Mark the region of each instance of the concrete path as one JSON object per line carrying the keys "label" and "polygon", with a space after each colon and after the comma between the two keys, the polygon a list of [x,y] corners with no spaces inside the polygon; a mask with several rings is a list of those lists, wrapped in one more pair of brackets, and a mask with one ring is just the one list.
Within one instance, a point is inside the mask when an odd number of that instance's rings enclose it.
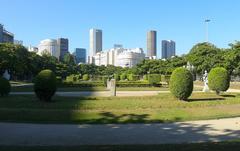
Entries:
{"label": "concrete path", "polygon": [[[110,96],[110,91],[81,91],[77,92],[56,92],[56,95],[59,96],[71,97],[88,96],[99,96],[106,97]],[[117,96],[123,96],[121,97],[128,96],[151,96],[158,95],[160,93],[171,93],[168,91],[117,91]],[[34,95],[34,92],[11,92],[10,95]]]}
{"label": "concrete path", "polygon": [[38,145],[43,146],[52,146],[59,145],[57,146],[94,145],[139,144],[161,144],[184,143],[203,142],[210,141],[215,142],[236,139],[240,139],[240,118],[234,118],[228,119],[202,121],[186,122],[182,122],[166,124],[126,124],[117,125],[113,124],[109,125],[80,125],[34,124],[0,123],[0,145],[15,145],[34,146]]}

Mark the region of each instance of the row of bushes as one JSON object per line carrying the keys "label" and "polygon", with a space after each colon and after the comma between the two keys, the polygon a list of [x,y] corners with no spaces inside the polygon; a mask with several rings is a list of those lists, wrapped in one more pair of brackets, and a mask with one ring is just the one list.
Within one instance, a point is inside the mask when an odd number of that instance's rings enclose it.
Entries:
{"label": "row of bushes", "polygon": [[90,76],[87,74],[83,74],[85,75],[80,76],[82,75],[71,75],[66,77],[66,81],[72,82],[76,82],[81,80],[86,81],[90,80]]}
{"label": "row of bushes", "polygon": [[[193,77],[190,71],[185,68],[177,68],[172,74],[170,80],[170,90],[173,95],[181,100],[185,100],[192,94],[193,88]],[[37,97],[42,101],[51,101],[52,96],[54,95],[57,89],[57,80],[55,74],[50,70],[43,70],[38,74],[34,80],[34,90],[36,94]],[[208,76],[209,85],[210,89],[215,91],[218,95],[221,91],[225,91],[229,88],[230,84],[230,77],[226,69],[218,67],[211,70]],[[161,78],[157,75],[149,75],[147,80],[154,81],[151,83],[134,81],[130,82],[122,81],[116,83],[118,84],[116,85],[125,87],[126,86],[138,86],[136,87],[144,86],[148,86],[154,82],[159,83],[160,79]],[[8,95],[11,89],[11,87],[9,81],[2,77],[0,77],[0,94],[1,96]],[[77,83],[68,82],[70,83],[63,83],[65,84],[73,86],[93,87],[98,86],[103,86],[105,82],[80,82],[76,84]]]}
{"label": "row of bushes", "polygon": [[[106,80],[101,82],[102,81],[89,81],[73,82],[67,82],[67,81],[60,83],[59,84],[60,87],[82,87],[80,88],[85,87],[106,87],[107,83],[107,78]],[[117,81],[116,86],[119,87],[152,87],[150,86],[160,87],[161,85],[160,83],[156,84],[153,85],[146,81]]]}
{"label": "row of bushes", "polygon": [[[185,68],[177,68],[172,74],[170,80],[170,90],[173,95],[177,98],[181,100],[186,100],[187,98],[191,96],[193,89],[193,77],[190,71]],[[219,95],[220,92],[223,91],[227,91],[230,85],[230,78],[229,74],[227,70],[221,67],[218,67],[211,70],[208,76],[208,84],[210,89],[214,91]]]}
{"label": "row of bushes", "polygon": [[[144,75],[143,78],[144,81],[148,81],[150,85],[157,85],[161,82],[164,82],[169,83],[170,77],[169,75],[151,74],[147,74],[149,75]],[[116,81],[139,81],[141,76],[132,74],[126,74],[124,73],[120,75],[118,74],[114,74],[113,77]],[[90,81],[90,76],[87,74],[86,74],[82,76],[80,75],[73,75],[67,76],[66,81],[69,82]],[[92,81],[102,81],[106,84],[107,79],[111,78],[107,76],[97,76],[92,78]]]}

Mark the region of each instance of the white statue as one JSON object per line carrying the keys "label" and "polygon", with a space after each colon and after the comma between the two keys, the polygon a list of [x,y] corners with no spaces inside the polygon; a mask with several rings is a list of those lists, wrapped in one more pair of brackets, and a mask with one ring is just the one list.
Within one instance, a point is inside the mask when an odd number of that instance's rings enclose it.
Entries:
{"label": "white statue", "polygon": [[208,81],[208,74],[206,70],[205,71],[204,75],[203,73],[203,77],[204,85],[203,92],[209,92]]}
{"label": "white statue", "polygon": [[8,70],[5,70],[4,74],[3,75],[4,78],[8,80],[10,80],[10,73],[9,75]]}

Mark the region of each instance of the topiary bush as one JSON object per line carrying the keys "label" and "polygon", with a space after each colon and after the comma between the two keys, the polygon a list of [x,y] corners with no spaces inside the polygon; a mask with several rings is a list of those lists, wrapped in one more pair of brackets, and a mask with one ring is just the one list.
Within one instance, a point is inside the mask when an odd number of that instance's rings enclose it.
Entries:
{"label": "topiary bush", "polygon": [[137,75],[132,74],[128,74],[127,79],[130,81],[135,81],[139,80],[139,76]]}
{"label": "topiary bush", "polygon": [[185,100],[192,94],[193,88],[193,77],[190,71],[184,68],[178,68],[174,70],[170,78],[170,90],[173,95],[177,98],[181,100]]}
{"label": "topiary bush", "polygon": [[84,74],[82,78],[85,82],[86,81],[90,80],[90,78],[88,74]]}
{"label": "topiary bush", "polygon": [[11,86],[8,80],[2,77],[0,77],[0,96],[6,96],[10,93],[11,89]]}
{"label": "topiary bush", "polygon": [[127,74],[126,73],[122,73],[120,76],[120,80],[126,80],[127,78]]}
{"label": "topiary bush", "polygon": [[149,74],[148,76],[148,80],[149,84],[154,86],[158,85],[161,81],[161,75],[157,74]]}
{"label": "topiary bush", "polygon": [[56,77],[54,73],[50,70],[43,70],[35,77],[34,84],[34,90],[36,95],[41,101],[50,102],[52,97],[55,93],[57,88],[56,83],[57,85],[56,78]]}
{"label": "topiary bush", "polygon": [[230,85],[230,75],[229,75],[227,70],[226,69],[221,67],[216,67],[218,68],[214,68],[209,72],[208,77],[208,84],[210,89],[214,91],[218,94],[221,92],[219,91],[227,91]]}
{"label": "topiary bush", "polygon": [[143,75],[143,80],[147,81],[148,79],[148,75]]}

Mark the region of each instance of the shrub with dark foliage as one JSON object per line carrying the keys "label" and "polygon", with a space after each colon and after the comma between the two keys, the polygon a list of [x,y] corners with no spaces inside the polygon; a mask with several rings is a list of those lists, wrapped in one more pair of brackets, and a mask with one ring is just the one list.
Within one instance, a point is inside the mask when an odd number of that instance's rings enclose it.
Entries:
{"label": "shrub with dark foliage", "polygon": [[159,74],[149,74],[148,77],[148,81],[150,85],[154,86],[158,85],[161,81],[161,75]]}
{"label": "shrub with dark foliage", "polygon": [[181,100],[185,100],[192,94],[193,88],[193,77],[190,71],[184,68],[178,68],[174,70],[170,78],[170,90],[173,95],[177,98]]}
{"label": "shrub with dark foliage", "polygon": [[11,89],[11,86],[8,80],[2,77],[0,77],[0,96],[6,96],[10,93]]}
{"label": "shrub with dark foliage", "polygon": [[50,70],[42,70],[36,77],[34,81],[34,90],[36,95],[41,101],[50,102],[52,97],[55,93],[57,88],[56,85],[56,77],[54,73]]}
{"label": "shrub with dark foliage", "polygon": [[218,94],[221,92],[219,91],[227,91],[230,85],[230,75],[229,75],[227,70],[226,69],[221,67],[216,67],[218,68],[213,68],[210,72],[208,76],[208,80],[209,88],[214,91]]}

